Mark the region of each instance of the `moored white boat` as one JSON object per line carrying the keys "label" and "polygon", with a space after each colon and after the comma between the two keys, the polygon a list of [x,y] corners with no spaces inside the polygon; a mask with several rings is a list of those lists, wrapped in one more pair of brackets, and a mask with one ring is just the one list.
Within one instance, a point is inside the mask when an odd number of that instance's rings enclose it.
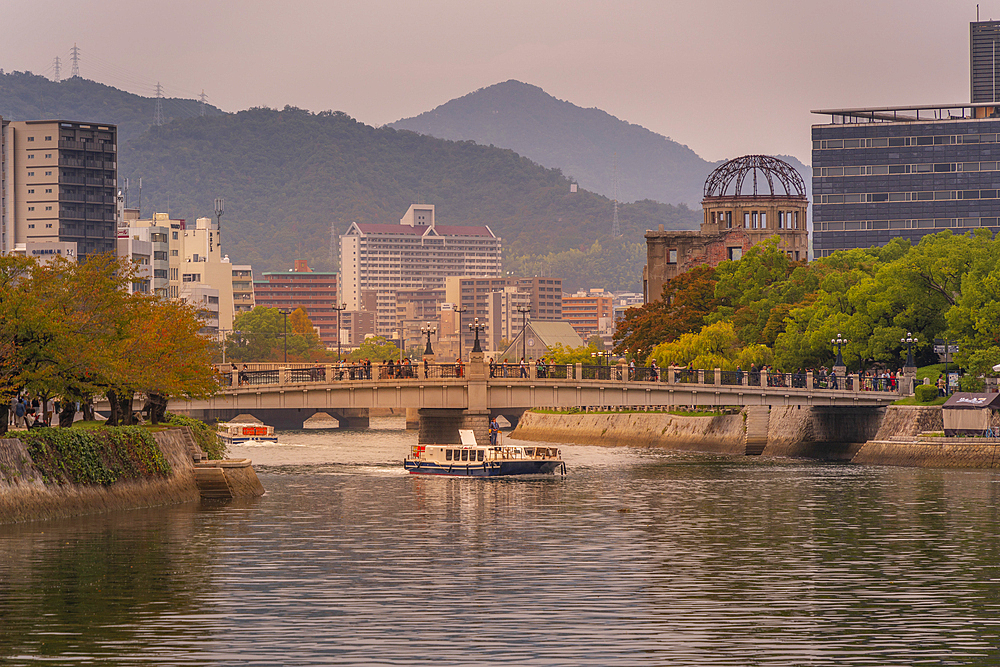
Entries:
{"label": "moored white boat", "polygon": [[404,461],[404,469],[413,474],[440,475],[471,477],[485,477],[518,475],[551,474],[560,471],[565,474],[566,468],[559,449],[550,447],[494,445],[481,446],[476,443],[474,435],[471,430],[461,430],[462,445],[413,445],[409,456]]}
{"label": "moored white boat", "polygon": [[217,424],[220,437],[226,445],[237,445],[253,443],[277,443],[278,438],[274,434],[274,427],[259,423],[249,422],[227,422]]}

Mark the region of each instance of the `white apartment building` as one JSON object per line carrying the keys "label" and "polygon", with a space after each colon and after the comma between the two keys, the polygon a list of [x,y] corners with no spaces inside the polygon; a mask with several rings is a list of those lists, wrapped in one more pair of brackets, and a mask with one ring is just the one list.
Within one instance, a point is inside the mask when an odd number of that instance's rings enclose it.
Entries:
{"label": "white apartment building", "polygon": [[410,206],[398,225],[382,224],[352,223],[346,233],[340,237],[342,301],[347,304],[349,310],[361,310],[361,291],[374,290],[377,294],[376,317],[376,334],[389,337],[399,335],[395,294],[398,289],[444,289],[446,278],[456,276],[497,277],[501,275],[501,240],[486,226],[445,226],[436,223],[434,205],[415,204]]}
{"label": "white apartment building", "polygon": [[151,243],[152,259],[152,275],[151,292],[171,298],[183,298],[206,313],[206,329],[215,332],[232,330],[234,314],[233,266],[227,256],[222,256],[217,221],[206,217],[199,218],[192,227],[183,219],[170,219],[167,213],[155,213],[151,219],[139,220],[131,208],[125,210],[126,231],[118,232],[133,238]]}

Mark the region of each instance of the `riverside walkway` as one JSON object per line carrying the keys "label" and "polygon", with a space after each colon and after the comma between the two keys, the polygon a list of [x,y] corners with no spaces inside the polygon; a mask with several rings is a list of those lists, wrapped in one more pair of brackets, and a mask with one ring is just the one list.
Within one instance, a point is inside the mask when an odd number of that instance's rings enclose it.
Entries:
{"label": "riverside walkway", "polygon": [[278,411],[293,411],[297,424],[317,412],[325,412],[350,423],[352,414],[363,414],[366,423],[368,408],[420,409],[421,417],[449,412],[516,417],[529,408],[615,408],[648,409],[669,406],[786,406],[875,407],[888,405],[900,397],[900,392],[886,381],[863,379],[853,374],[832,379],[814,377],[812,373],[790,374],[668,368],[657,371],[646,367],[630,369],[626,366],[551,365],[541,369],[531,364],[523,370],[517,365],[491,367],[476,357],[467,364],[418,363],[407,366],[374,364],[370,369],[355,365],[257,364],[219,366],[221,390],[212,398],[188,401],[172,398],[169,410],[209,419],[228,419],[246,411],[268,421],[261,412],[280,417]]}

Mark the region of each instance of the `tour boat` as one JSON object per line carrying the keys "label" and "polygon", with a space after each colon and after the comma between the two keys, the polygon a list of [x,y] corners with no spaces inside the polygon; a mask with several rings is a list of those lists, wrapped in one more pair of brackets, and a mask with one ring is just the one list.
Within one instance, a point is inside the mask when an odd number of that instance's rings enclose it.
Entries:
{"label": "tour boat", "polygon": [[554,474],[557,470],[565,474],[566,468],[558,448],[497,445],[483,446],[477,445],[472,430],[460,430],[462,445],[411,445],[411,454],[404,461],[404,469],[413,474],[442,475],[469,477],[486,477],[517,475]]}
{"label": "tour boat", "polygon": [[278,439],[274,434],[274,427],[259,423],[249,422],[229,422],[218,424],[218,432],[220,437],[226,445],[244,445],[250,443],[277,443]]}

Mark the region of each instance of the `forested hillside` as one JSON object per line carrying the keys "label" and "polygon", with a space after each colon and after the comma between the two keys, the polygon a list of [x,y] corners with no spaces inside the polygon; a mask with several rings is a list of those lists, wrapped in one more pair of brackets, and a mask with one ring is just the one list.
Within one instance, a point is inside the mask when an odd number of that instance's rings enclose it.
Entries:
{"label": "forested hillside", "polygon": [[[132,94],[113,87],[78,77],[69,78],[57,83],[45,77],[25,72],[0,73],[0,115],[9,120],[31,120],[48,119],[86,121],[117,124],[119,133],[119,142],[123,143],[141,134],[151,127],[155,117],[156,99]],[[198,100],[178,98],[162,98],[161,107],[165,122],[198,116],[203,112],[207,115],[220,115],[222,111],[211,105],[202,106]]]}
{"label": "forested hillside", "polygon": [[[586,109],[553,97],[537,86],[511,80],[481,89],[414,117],[392,123],[391,127],[454,140],[471,140],[481,144],[508,148],[546,167],[558,168],[590,190],[613,198],[613,165],[617,161],[620,200],[629,202],[645,199],[677,204],[684,203],[693,208],[700,207],[706,176],[722,162],[707,162],[688,147],[638,125],[631,124],[596,108]],[[801,172],[807,184],[811,181],[809,170],[795,157],[780,156]]]}
{"label": "forested hillside", "polygon": [[[229,115],[194,118],[153,128],[136,140],[120,146],[120,177],[143,178],[142,215],[158,211],[189,219],[212,214],[213,198],[226,197],[226,212],[222,220],[224,250],[236,263],[253,263],[255,271],[287,269],[297,257],[307,258],[316,269],[335,268],[330,234],[342,234],[352,221],[396,223],[412,203],[434,203],[439,224],[489,225],[503,240],[505,266],[517,266],[522,257],[578,250],[591,257],[595,240],[619,249],[607,266],[592,267],[580,285],[639,290],[644,255],[620,244],[641,243],[644,231],[662,224],[669,229],[695,228],[701,222],[701,211],[646,201],[619,207],[623,239],[611,243],[612,201],[584,190],[571,194],[569,181],[557,170],[543,168],[512,151],[466,142],[454,142],[385,127],[372,128],[340,112],[315,113],[288,107],[280,111],[261,107]],[[631,267],[623,272],[622,257]]]}

